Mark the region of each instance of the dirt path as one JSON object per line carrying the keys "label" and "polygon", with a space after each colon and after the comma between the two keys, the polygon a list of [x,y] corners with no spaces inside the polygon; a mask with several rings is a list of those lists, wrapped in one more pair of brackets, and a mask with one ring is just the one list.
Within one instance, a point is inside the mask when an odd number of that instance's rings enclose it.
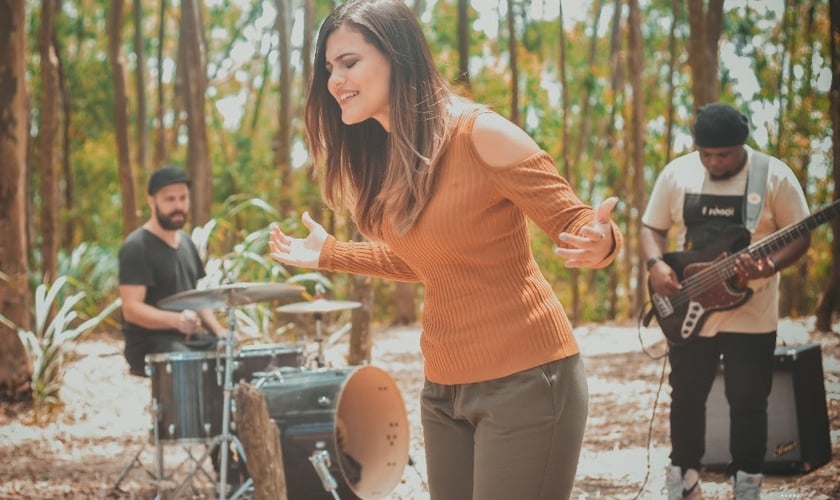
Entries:
{"label": "dirt path", "polygon": [[[152,463],[154,446],[145,445],[149,424],[150,381],[128,376],[119,340],[99,335],[76,346],[77,358],[68,368],[63,395],[66,406],[55,422],[42,428],[31,424],[31,412],[18,406],[0,405],[0,499],[92,498],[153,498],[157,487],[141,467],[131,469],[116,492],[111,487],[137,450],[144,449],[139,458],[149,468]],[[576,329],[589,375],[590,415],[573,498],[662,499],[664,465],[668,462],[667,386],[659,386],[668,368],[659,357],[665,348],[658,331],[641,330],[631,326],[590,325]],[[830,462],[806,474],[766,476],[763,489],[765,499],[840,499],[840,334],[809,334],[810,323],[803,321],[784,321],[779,334],[789,345],[815,343],[821,346],[833,456]],[[376,334],[372,364],[385,370],[397,384],[403,398],[410,428],[408,452],[413,464],[404,469],[401,480],[386,497],[396,499],[428,499],[425,489],[425,465],[417,399],[423,381],[422,364],[417,347],[419,331],[416,327],[385,329]],[[729,479],[721,474],[709,473],[703,475],[705,498],[731,499]],[[185,464],[175,475],[177,480],[190,471],[192,463],[180,446],[163,446],[166,464]],[[187,489],[184,498],[214,498],[212,482],[198,474],[194,489]],[[343,356],[348,350],[341,340],[327,350],[327,358],[335,367],[344,365]],[[203,448],[192,448],[198,458]],[[176,483],[166,483],[170,490]]]}

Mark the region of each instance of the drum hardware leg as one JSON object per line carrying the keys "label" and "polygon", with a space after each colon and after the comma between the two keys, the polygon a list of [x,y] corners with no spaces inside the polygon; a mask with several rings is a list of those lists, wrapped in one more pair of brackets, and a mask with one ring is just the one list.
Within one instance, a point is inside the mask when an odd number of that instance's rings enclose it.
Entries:
{"label": "drum hardware leg", "polygon": [[335,500],[341,500],[336,490],[338,486],[337,482],[329,471],[330,460],[329,451],[322,449],[317,449],[309,458],[309,459],[322,482],[325,491],[330,492]]}
{"label": "drum hardware leg", "polygon": [[[212,477],[208,474],[203,465],[212,454],[216,447],[220,445],[221,439],[219,435],[210,441],[201,456],[197,459],[193,456],[187,445],[183,447],[189,458],[194,464],[192,469],[177,487],[172,497],[174,500],[180,497],[187,485],[191,485],[194,477],[201,471],[208,479],[212,483],[214,482]],[[178,468],[184,464],[182,463]]]}
{"label": "drum hardware leg", "polygon": [[112,488],[113,491],[121,491],[120,486],[122,482],[131,470],[136,467],[142,467],[151,478],[155,480],[156,490],[156,499],[162,497],[161,489],[161,485],[164,480],[162,447],[159,438],[159,427],[160,409],[159,404],[156,398],[152,398],[151,404],[152,426],[150,431],[152,435],[152,443],[154,446],[154,472],[145,467],[140,457],[150,443],[148,441],[144,442],[133,456],[131,461],[124,467]]}
{"label": "drum hardware leg", "polygon": [[319,312],[314,314],[315,323],[316,327],[316,336],[315,340],[317,343],[318,348],[317,353],[315,360],[316,364],[316,369],[325,366],[324,359],[324,354],[322,326],[322,313]]}
{"label": "drum hardware leg", "polygon": [[137,451],[133,456],[131,461],[125,466],[119,475],[112,488],[113,491],[121,491],[120,486],[121,482],[125,479],[130,470],[137,466],[142,467],[142,462],[140,458],[141,453],[145,450],[147,444],[143,444]]}
{"label": "drum hardware leg", "polygon": [[253,480],[249,477],[232,495],[228,500],[235,500],[239,498],[247,492],[252,489],[253,485]]}
{"label": "drum hardware leg", "polygon": [[160,429],[159,423],[160,415],[160,407],[156,398],[153,398],[152,403],[152,415],[153,427],[152,431],[155,450],[156,478],[158,487],[164,478],[164,473],[163,454],[162,447],[159,435]]}

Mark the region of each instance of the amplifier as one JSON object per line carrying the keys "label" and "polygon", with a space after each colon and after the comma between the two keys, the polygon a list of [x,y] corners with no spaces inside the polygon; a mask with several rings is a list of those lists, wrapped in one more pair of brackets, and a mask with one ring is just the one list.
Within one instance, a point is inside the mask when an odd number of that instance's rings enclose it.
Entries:
{"label": "amplifier", "polygon": [[[822,361],[820,346],[816,344],[776,347],[772,390],[768,402],[768,439],[764,473],[796,473],[807,472],[828,462],[831,458],[831,447]],[[701,461],[707,470],[725,470],[731,459],[729,451],[729,410],[724,391],[722,364],[707,400],[705,453]]]}

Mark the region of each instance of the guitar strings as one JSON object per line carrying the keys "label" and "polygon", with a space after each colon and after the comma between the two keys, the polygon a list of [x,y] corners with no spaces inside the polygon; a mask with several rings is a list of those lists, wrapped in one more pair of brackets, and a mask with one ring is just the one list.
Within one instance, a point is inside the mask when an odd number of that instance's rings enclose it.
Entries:
{"label": "guitar strings", "polygon": [[[722,282],[736,275],[733,266],[735,262],[741,254],[748,253],[754,258],[761,258],[784,246],[788,243],[807,233],[811,228],[798,226],[807,226],[805,220],[791,227],[791,230],[769,236],[749,246],[742,251],[726,256],[717,266],[723,266],[722,270],[712,266],[707,267],[683,281],[683,289],[672,297],[672,303],[676,306],[680,306]],[[788,234],[797,234],[786,242]]]}

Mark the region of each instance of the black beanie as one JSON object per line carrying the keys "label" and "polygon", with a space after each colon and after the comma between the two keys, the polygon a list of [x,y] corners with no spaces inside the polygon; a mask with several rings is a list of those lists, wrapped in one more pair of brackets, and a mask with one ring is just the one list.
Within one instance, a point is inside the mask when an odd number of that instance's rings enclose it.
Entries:
{"label": "black beanie", "polygon": [[696,146],[714,148],[744,145],[749,134],[749,124],[746,116],[728,105],[719,103],[713,103],[701,107],[697,112],[694,128],[694,141]]}

